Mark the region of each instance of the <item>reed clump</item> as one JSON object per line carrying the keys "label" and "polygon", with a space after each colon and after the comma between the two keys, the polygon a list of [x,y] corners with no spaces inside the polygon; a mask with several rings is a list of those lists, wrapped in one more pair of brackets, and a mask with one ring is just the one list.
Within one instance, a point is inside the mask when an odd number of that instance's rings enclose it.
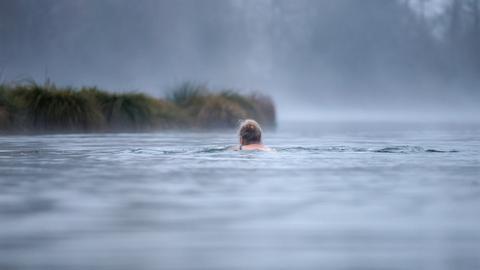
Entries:
{"label": "reed clump", "polygon": [[275,126],[275,108],[273,102],[269,97],[258,94],[243,95],[233,90],[212,91],[205,85],[188,82],[180,85],[174,89],[164,99],[156,98],[140,93],[112,93],[93,87],[74,88],[70,87],[58,87],[50,82],[40,85],[32,82],[15,84],[0,84],[0,132],[97,132],[140,131],[193,128],[198,129],[225,128],[234,127],[240,119],[251,118],[256,119],[265,126]]}

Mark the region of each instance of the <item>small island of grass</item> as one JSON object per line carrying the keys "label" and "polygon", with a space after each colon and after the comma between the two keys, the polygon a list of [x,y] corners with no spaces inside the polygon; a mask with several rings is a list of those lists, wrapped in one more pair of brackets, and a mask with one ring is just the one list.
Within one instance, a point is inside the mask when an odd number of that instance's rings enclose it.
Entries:
{"label": "small island of grass", "polygon": [[19,83],[15,84],[0,84],[0,132],[5,133],[79,132],[117,132],[150,131],[177,129],[204,129],[227,128],[235,127],[240,119],[253,118],[258,120],[262,125],[271,127],[275,125],[275,108],[271,98],[258,93],[244,94],[230,90],[213,91],[204,85],[185,83],[176,88],[164,98],[155,98],[145,94],[133,92],[129,93],[118,93],[105,91],[94,87],[58,87],[50,83],[40,85],[35,83]]}

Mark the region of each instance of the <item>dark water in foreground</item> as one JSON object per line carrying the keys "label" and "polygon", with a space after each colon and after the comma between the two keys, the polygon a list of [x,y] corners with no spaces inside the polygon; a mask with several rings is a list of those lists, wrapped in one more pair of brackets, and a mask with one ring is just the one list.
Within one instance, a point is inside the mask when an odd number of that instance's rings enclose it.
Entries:
{"label": "dark water in foreground", "polygon": [[480,129],[475,126],[434,127],[383,125],[359,125],[340,128],[288,125],[275,132],[266,132],[266,142],[278,150],[274,153],[234,152],[224,148],[237,142],[232,133],[188,133],[4,136],[0,137],[0,269],[436,269],[480,269]]}

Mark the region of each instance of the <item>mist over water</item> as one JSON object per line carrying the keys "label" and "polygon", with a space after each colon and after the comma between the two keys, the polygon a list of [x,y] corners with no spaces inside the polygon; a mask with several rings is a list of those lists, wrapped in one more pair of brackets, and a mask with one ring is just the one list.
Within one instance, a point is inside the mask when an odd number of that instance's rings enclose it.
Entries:
{"label": "mist over water", "polygon": [[[0,0],[0,270],[153,269],[247,269],[251,270],[312,269],[387,269],[480,270],[480,108],[480,0],[164,0]],[[235,126],[240,118],[255,118],[264,131],[252,124],[238,135]],[[243,151],[239,143],[255,147],[273,151]]]}
{"label": "mist over water", "polygon": [[139,90],[159,96],[181,82],[187,80],[209,83],[213,88],[222,87],[264,91],[273,96],[277,104],[280,120],[377,120],[476,121],[480,98],[480,56],[478,52],[480,35],[478,1],[439,0],[419,1],[350,0],[330,1],[301,0],[297,1],[277,0],[253,1],[228,0],[182,1],[127,0],[67,1],[1,0],[0,5],[0,65],[1,79],[6,81],[31,78],[41,82],[47,78],[61,85],[93,85],[118,91]]}
{"label": "mist over water", "polygon": [[276,132],[265,131],[265,142],[277,152],[231,151],[227,149],[238,142],[233,132],[197,133],[188,132],[103,134],[85,134],[26,136],[0,136],[0,269],[273,269],[478,269],[480,265],[480,215],[480,181],[480,126],[463,125],[426,128],[422,125],[385,125],[305,126],[280,126]]}

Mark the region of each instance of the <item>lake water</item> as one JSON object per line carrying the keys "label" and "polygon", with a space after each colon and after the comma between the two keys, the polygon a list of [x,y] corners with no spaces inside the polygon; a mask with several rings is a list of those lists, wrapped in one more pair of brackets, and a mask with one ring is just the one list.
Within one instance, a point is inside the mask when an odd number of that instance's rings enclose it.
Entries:
{"label": "lake water", "polygon": [[480,269],[480,127],[471,125],[446,125],[436,126],[396,124],[357,124],[338,126],[322,124],[303,125],[295,124],[282,125],[277,131],[265,131],[265,142],[278,151],[270,153],[230,151],[226,148],[237,143],[234,131],[204,133],[86,134],[18,136],[0,136],[0,269],[284,269]]}

